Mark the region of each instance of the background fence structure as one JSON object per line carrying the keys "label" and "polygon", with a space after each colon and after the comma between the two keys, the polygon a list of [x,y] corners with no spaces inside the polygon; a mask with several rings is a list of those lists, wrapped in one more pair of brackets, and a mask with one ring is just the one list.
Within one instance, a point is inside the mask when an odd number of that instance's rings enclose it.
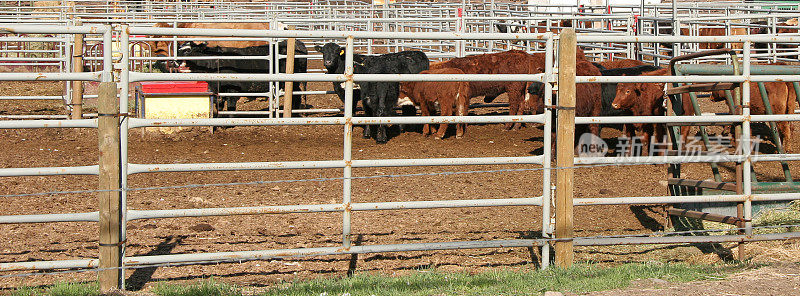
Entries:
{"label": "background fence structure", "polygon": [[[742,30],[755,33],[773,34],[781,30],[798,32],[800,25],[787,25],[783,21],[800,16],[800,8],[782,4],[725,2],[629,6],[595,6],[573,7],[560,5],[548,6],[493,2],[470,3],[427,3],[403,2],[378,5],[355,1],[268,2],[231,2],[213,1],[193,3],[162,1],[53,1],[0,1],[0,23],[66,25],[115,23],[143,26],[165,23],[175,26],[190,22],[234,23],[239,22],[269,22],[272,28],[291,25],[300,30],[409,32],[448,32],[497,33],[502,26],[521,32],[557,32],[569,25],[579,33],[599,33],[616,36],[665,36],[678,35],[701,36],[701,30],[713,28],[724,29],[727,36]],[[63,72],[73,69],[74,36],[43,36],[7,34],[0,41],[0,65],[32,67],[33,72],[53,65]],[[543,51],[544,42],[529,41],[513,43],[502,40],[399,40],[390,38],[356,40],[356,50],[367,54],[414,49],[426,51],[433,58],[446,58],[514,49]],[[589,56],[597,60],[624,58],[645,60],[661,66],[671,57],[700,50],[700,43],[685,44],[679,47],[666,47],[659,43],[608,42],[581,42]],[[776,62],[795,62],[800,54],[800,48],[792,44],[769,43],[766,48],[753,48],[753,61]],[[84,36],[83,60],[91,72],[99,68],[101,39],[96,36]],[[72,83],[66,83],[62,96],[9,96],[2,99],[63,100],[65,113],[74,113]],[[152,71],[153,63],[162,59],[142,54],[134,57],[133,69]],[[134,46],[144,52],[150,47],[146,44],[160,39],[133,36]],[[282,95],[276,86],[275,93],[254,94],[270,98],[270,106],[277,106],[276,98]],[[44,118],[40,114],[19,114],[9,118]],[[329,112],[337,110],[292,110],[296,113]],[[303,40],[311,47],[327,40]],[[174,45],[193,38],[172,37]],[[266,112],[267,116],[278,116],[275,108]],[[46,118],[64,118],[66,115],[46,115]],[[177,60],[177,53],[173,50],[169,59]],[[320,59],[315,52],[306,58]],[[251,112],[250,116],[261,116],[265,114]],[[321,94],[314,92],[300,92],[306,95]]]}
{"label": "background fence structure", "polygon": [[[738,180],[743,192],[737,195],[692,196],[590,197],[565,199],[566,204],[554,204],[554,196],[569,186],[555,186],[553,173],[583,167],[716,162],[741,163],[746,172],[757,162],[800,160],[800,154],[755,155],[747,147],[720,160],[719,156],[581,157],[560,165],[553,165],[551,132],[557,125],[549,108],[539,115],[510,116],[354,117],[352,111],[354,82],[372,81],[536,81],[545,83],[545,105],[553,105],[552,90],[556,89],[568,71],[559,66],[557,45],[575,48],[572,44],[560,44],[561,37],[548,30],[554,27],[552,15],[530,20],[540,14],[523,6],[507,5],[508,15],[498,16],[506,6],[473,6],[476,16],[463,4],[444,5],[427,10],[419,9],[422,4],[402,3],[387,10],[364,5],[364,16],[344,19],[346,6],[332,5],[330,10],[310,8],[305,12],[328,11],[330,18],[307,19],[295,6],[284,5],[300,14],[257,19],[297,26],[298,30],[247,30],[156,28],[138,22],[132,10],[114,11],[107,17],[121,20],[110,25],[91,24],[71,26],[58,18],[45,24],[26,24],[35,18],[16,19],[21,24],[3,25],[7,33],[26,36],[7,37],[53,43],[66,52],[58,72],[0,72],[0,80],[92,81],[101,83],[99,118],[62,120],[0,120],[0,129],[55,128],[102,128],[100,149],[105,158],[97,166],[0,168],[0,177],[68,175],[98,175],[108,181],[85,193],[98,193],[104,202],[95,212],[30,215],[0,215],[0,223],[100,222],[100,259],[83,259],[0,263],[0,271],[68,269],[100,270],[106,287],[122,285],[121,269],[172,264],[260,260],[278,257],[431,250],[537,246],[541,249],[541,267],[550,265],[550,247],[555,242],[577,245],[669,244],[691,242],[741,242],[798,238],[800,233],[754,234],[752,229],[752,201],[799,200],[797,193],[753,194],[749,173]],[[156,81],[320,81],[345,83],[346,101],[341,117],[280,118],[143,119],[128,117],[131,82]],[[620,77],[612,76],[572,76],[576,83],[664,82],[673,83],[712,82],[741,83],[742,115],[574,118],[576,124],[651,123],[701,124],[742,123],[741,143],[751,136],[750,122],[800,121],[800,115],[750,115],[750,83],[773,81],[800,81],[800,74],[753,76],[750,65],[759,58],[784,59],[773,45],[766,53],[752,50],[755,43],[800,43],[799,36],[657,36],[659,18],[638,19],[654,34],[637,36],[629,30],[637,20],[627,16],[568,15],[558,18],[607,23],[574,37],[577,44],[597,48],[586,52],[599,58],[647,56],[648,43],[654,49],[660,43],[675,43],[675,54],[695,51],[699,43],[722,42],[741,44],[742,75]],[[133,220],[230,215],[273,215],[316,212],[342,212],[342,234],[339,246],[146,256],[125,256],[126,223]],[[226,163],[136,163],[128,161],[130,130],[151,127],[190,126],[276,126],[281,125],[342,125],[342,158],[329,160]],[[137,174],[183,172],[252,170],[295,170],[300,169],[341,169],[341,177],[313,181],[342,181],[341,201],[324,204],[289,204],[276,206],[142,210],[128,209],[127,194],[146,188],[129,188],[127,178]],[[152,73],[135,64],[149,57],[135,57],[131,51],[132,45],[156,38],[179,41],[209,38],[249,38],[273,42],[293,37],[312,45],[334,40],[346,43],[347,67],[345,74],[298,73],[232,74]],[[378,124],[442,123],[484,123],[526,122],[544,125],[542,154],[514,157],[428,158],[410,159],[355,159],[352,154],[353,125]],[[488,240],[372,245],[352,244],[351,214],[359,211],[498,206],[541,207],[542,239]],[[372,204],[352,201],[353,181],[365,177],[353,174],[353,168],[383,167],[460,166],[468,165],[525,165],[527,171],[542,174],[542,191],[520,198],[377,202]],[[558,234],[570,220],[567,209],[576,206],[623,204],[654,204],[696,203],[711,201],[738,202],[744,204],[744,234],[703,236],[576,237]],[[509,74],[481,75],[353,74],[352,58],[355,51],[374,52],[410,49],[424,49],[433,59],[499,51],[515,46],[512,41],[522,41],[526,50],[546,53],[545,73],[525,75]],[[101,67],[88,72],[74,73],[69,53],[74,35],[85,35],[88,44],[94,42]],[[732,29],[738,16],[706,15],[721,9],[686,6],[687,18],[666,19],[695,30],[713,20]],[[494,33],[494,22],[515,20],[528,21],[528,33]],[[762,7],[725,7],[728,15],[740,10],[758,12]],[[763,16],[772,23],[756,25],[776,28],[779,16]],[[656,63],[672,56],[650,53]],[[650,9],[657,16],[669,7],[654,7]],[[535,33],[541,19],[547,32]],[[613,31],[620,22],[627,31]],[[277,107],[279,92],[271,95]],[[380,15],[384,18],[367,19],[367,15]],[[553,222],[552,217],[564,218],[563,222]],[[787,48],[785,54],[795,54],[794,49]],[[50,37],[29,37],[39,33]],[[272,114],[280,114],[278,106]],[[559,155],[572,154],[563,150]]]}

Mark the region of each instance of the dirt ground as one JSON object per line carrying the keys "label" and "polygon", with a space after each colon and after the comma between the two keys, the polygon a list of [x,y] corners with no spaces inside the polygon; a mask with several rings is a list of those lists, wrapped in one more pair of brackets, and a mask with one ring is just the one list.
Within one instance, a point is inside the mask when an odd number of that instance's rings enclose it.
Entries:
{"label": "dirt ground", "polygon": [[720,296],[734,295],[741,296],[757,296],[800,295],[800,263],[781,263],[757,269],[749,270],[734,274],[723,280],[719,278],[711,278],[707,280],[684,283],[672,283],[656,279],[643,279],[634,282],[630,288],[624,289],[590,293],[583,295],[600,296],[622,295],[639,296],[680,296],[687,295]]}
{"label": "dirt ground", "polygon": [[[538,251],[525,248],[490,249],[370,254],[358,256],[354,264],[350,256],[336,256],[280,259],[264,261],[139,269],[127,272],[127,288],[135,291],[145,289],[160,280],[181,281],[209,277],[258,289],[293,280],[344,275],[350,269],[399,274],[426,267],[475,272],[499,268],[521,268],[538,261]],[[340,246],[343,216],[337,213],[293,214],[141,220],[128,223],[127,256]],[[168,136],[141,136],[138,130],[130,133],[130,163],[250,162],[342,159],[343,128],[339,126],[295,126],[287,127],[240,127],[223,129],[212,134],[199,129]],[[535,206],[355,212],[352,218],[354,242],[363,245],[478,240],[492,240],[541,237],[541,209]],[[538,171],[363,179],[353,180],[353,202],[477,199],[530,197],[542,194],[542,173]],[[385,146],[356,136],[353,142],[353,158],[362,159],[527,156],[542,153],[542,131],[537,125],[504,133],[497,124],[469,125],[466,138],[438,140],[424,137],[418,132],[395,133]],[[342,181],[306,181],[261,185],[211,186],[187,189],[146,190],[129,192],[128,209],[142,210],[336,203],[341,201]],[[0,167],[33,167],[95,165],[98,159],[96,130],[88,129],[37,129],[29,130],[0,130]],[[95,223],[52,223],[1,226],[0,262],[97,258],[97,227]],[[645,165],[578,169],[575,173],[575,197],[661,196],[669,194],[662,182],[668,177],[665,165]],[[664,229],[665,216],[662,205],[638,205],[634,206],[585,206],[575,208],[576,235],[583,236],[647,233]],[[129,188],[341,177],[340,169],[256,171],[139,174],[129,177]],[[718,254],[706,254],[693,245],[672,246],[577,247],[577,260],[609,265],[627,262],[668,261],[708,262],[718,260]],[[0,197],[2,215],[90,212],[98,210],[95,194],[59,194],[28,197]],[[93,176],[6,177],[0,180],[0,195],[96,189],[98,180]],[[354,169],[354,176],[527,168],[536,166],[505,166],[418,167]],[[0,114],[65,114],[59,102],[0,101]],[[61,275],[1,278],[0,287],[6,289],[23,285],[39,285],[61,280],[77,281],[94,279],[94,272]],[[50,83],[26,83],[2,82],[0,88],[3,94],[51,94],[60,88]],[[712,177],[707,165],[684,165],[684,177],[698,180]],[[329,96],[310,96],[307,103],[320,108],[341,106],[337,97]],[[777,164],[757,164],[760,179],[778,179],[782,174]],[[265,109],[264,101],[240,102],[245,110]],[[503,108],[471,110],[471,114],[489,114],[506,112]],[[609,139],[621,136],[619,131],[604,128],[603,137]],[[726,180],[733,179],[733,165],[721,166]],[[329,89],[329,83],[310,83],[310,89]],[[89,111],[96,102],[88,100]],[[792,172],[800,172],[794,163]],[[753,249],[749,256],[759,256]]]}

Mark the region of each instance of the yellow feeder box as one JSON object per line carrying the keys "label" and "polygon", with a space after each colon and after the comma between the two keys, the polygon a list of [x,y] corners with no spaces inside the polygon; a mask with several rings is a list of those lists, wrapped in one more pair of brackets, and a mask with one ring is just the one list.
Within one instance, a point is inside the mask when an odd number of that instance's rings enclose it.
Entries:
{"label": "yellow feeder box", "polygon": [[[213,93],[209,92],[207,82],[201,81],[158,81],[156,82],[143,82],[136,89],[136,110],[140,118],[158,119],[213,118]],[[189,128],[185,127],[151,127],[144,129],[148,132],[155,131],[165,134],[172,134]]]}

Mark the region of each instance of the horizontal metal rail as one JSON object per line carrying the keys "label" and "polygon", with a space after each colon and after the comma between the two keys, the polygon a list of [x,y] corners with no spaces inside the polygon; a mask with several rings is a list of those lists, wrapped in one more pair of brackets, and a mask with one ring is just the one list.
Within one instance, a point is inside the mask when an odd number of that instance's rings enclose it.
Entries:
{"label": "horizontal metal rail", "polygon": [[102,72],[85,72],[83,73],[0,73],[0,81],[93,81],[100,82],[102,79]]}
{"label": "horizontal metal rail", "polygon": [[[194,81],[198,80],[207,81],[274,81],[313,82],[344,82],[348,78],[343,74],[310,74],[306,73],[286,74],[258,74],[226,73],[152,73],[130,72],[130,82],[151,81]],[[353,74],[353,80],[361,82],[406,81],[538,81],[542,81],[544,74]]]}
{"label": "horizontal metal rail", "polygon": [[82,119],[78,120],[24,120],[4,121],[0,121],[0,129],[16,129],[39,128],[97,128],[98,124],[96,119]]}
{"label": "horizontal metal rail", "polygon": [[104,33],[110,29],[105,26],[64,26],[42,25],[24,25],[14,24],[10,25],[6,24],[0,24],[0,33],[11,34],[93,34]]}
{"label": "horizontal metal rail", "polygon": [[[321,204],[317,205],[301,205],[219,208],[188,209],[166,210],[149,210],[145,211],[135,210],[129,210],[128,220],[164,218],[195,217],[238,215],[275,214],[321,212],[341,212],[345,210],[342,204]],[[509,206],[541,206],[541,197],[533,198],[480,199],[464,200],[446,200],[424,201],[394,202],[360,203],[351,203],[351,211],[399,210],[449,208],[482,207]]]}
{"label": "horizontal metal rail", "polygon": [[92,165],[90,166],[62,167],[42,167],[20,168],[0,168],[0,177],[19,176],[35,176],[58,175],[99,175],[99,165]]}
{"label": "horizontal metal rail", "polygon": [[[124,266],[149,265],[157,264],[203,262],[263,260],[296,256],[315,256],[399,252],[470,249],[487,248],[504,248],[541,246],[549,241],[544,239],[517,239],[513,240],[469,241],[402,244],[383,245],[353,246],[349,248],[335,247],[327,247],[296,249],[286,249],[255,251],[224,252],[196,254],[178,254],[128,257],[124,257]],[[662,237],[629,237],[573,238],[574,246],[630,245],[635,244],[670,244],[693,243],[749,242],[776,240],[786,240],[800,237],[800,232],[744,235],[686,236]],[[0,271],[11,271],[40,269],[96,268],[100,262],[96,259],[45,261],[32,262],[0,263]]]}
{"label": "horizontal metal rail", "polygon": [[[129,34],[156,35],[196,36],[245,37],[286,38],[315,38],[344,39],[351,36],[357,39],[417,39],[440,40],[505,40],[512,39],[539,40],[543,41],[551,37],[553,33],[466,33],[444,32],[401,32],[357,31],[346,32],[338,31],[309,31],[287,30],[246,30],[224,29],[198,29],[176,28],[129,27]],[[387,22],[403,21],[405,19],[382,19]],[[347,21],[358,21],[353,18]],[[323,22],[327,20],[316,20]]]}
{"label": "horizontal metal rail", "polygon": [[576,76],[576,83],[623,83],[632,82],[655,83],[699,83],[722,82],[728,82],[741,83],[747,81],[755,82],[792,81],[800,81],[800,75],[755,75],[747,77],[743,76],[728,76],[718,75],[716,76]]}
{"label": "horizontal metal rail", "polygon": [[[129,118],[129,128],[152,127],[209,126],[264,126],[287,125],[343,125],[346,121],[344,117],[306,117],[304,118],[219,118],[197,119],[151,119]],[[352,123],[358,125],[401,124],[465,123],[471,124],[516,122],[529,123],[544,123],[544,114],[538,115],[525,115],[519,116],[513,115],[473,116],[431,116],[427,117],[417,116],[403,117],[399,116],[393,117],[353,117]]]}
{"label": "horizontal metal rail", "polygon": [[27,215],[12,215],[0,216],[0,224],[23,223],[41,223],[64,222],[99,222],[99,212],[95,211],[96,212],[82,213],[47,214]]}
{"label": "horizontal metal rail", "polygon": [[[205,171],[259,170],[292,169],[321,169],[344,168],[346,164],[343,160],[329,160],[325,161],[303,161],[281,162],[219,163],[166,164],[129,164],[128,174],[145,173],[174,172]],[[400,167],[425,166],[483,165],[520,164],[542,164],[542,156],[528,156],[524,157],[488,157],[466,158],[437,158],[415,159],[387,159],[353,160],[351,166],[355,168],[378,167]]]}

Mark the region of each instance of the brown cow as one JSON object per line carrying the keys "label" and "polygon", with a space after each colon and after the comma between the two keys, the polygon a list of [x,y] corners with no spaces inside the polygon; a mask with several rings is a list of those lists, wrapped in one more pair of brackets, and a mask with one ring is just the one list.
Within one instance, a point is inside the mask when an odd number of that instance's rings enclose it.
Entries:
{"label": "brown cow", "polygon": [[637,60],[625,59],[617,59],[613,60],[609,60],[598,62],[603,68],[608,69],[628,68],[637,66],[646,65],[646,63],[642,61]]}
{"label": "brown cow", "polygon": [[[601,85],[596,83],[580,83],[576,85],[576,101],[575,116],[586,117],[596,117],[602,115],[602,92]],[[540,114],[544,112],[543,83],[532,83],[528,91],[531,95],[529,100],[526,101],[526,110],[530,110],[536,114]],[[581,76],[602,76],[600,70],[590,62],[583,60],[576,61],[576,75]],[[600,126],[596,124],[593,124],[588,127],[593,135],[599,136]],[[579,136],[584,132],[585,127],[580,127],[580,131],[576,130],[576,135]],[[558,98],[554,98],[554,101]]]}
{"label": "brown cow", "polygon": [[[633,116],[657,116],[664,115],[666,111],[665,105],[666,96],[664,89],[664,83],[619,83],[617,86],[617,93],[613,103],[612,107],[619,110],[630,110]],[[655,135],[657,140],[663,139],[664,135],[664,124],[655,124],[635,123],[634,127],[642,136],[643,154],[649,146],[651,136]],[[684,115],[694,115],[695,111],[688,94],[681,95]],[[642,76],[664,76],[669,74],[668,69],[664,69],[655,71],[643,73]],[[690,126],[683,126],[681,129],[681,142],[685,144],[688,137]],[[629,138],[633,138],[635,135],[633,130],[628,129],[626,132]]]}
{"label": "brown cow", "polygon": [[[791,19],[785,22],[779,23],[778,26],[791,26],[791,28],[777,28],[777,34],[792,34],[796,35],[798,32],[798,20],[796,17],[795,19]],[[777,43],[776,46],[777,48],[788,49],[797,49],[799,45],[788,43]],[[800,56],[789,56],[795,58],[800,58]]]}
{"label": "brown cow", "polygon": [[[460,58],[454,58],[450,60],[431,64],[429,70],[448,68],[457,68],[468,74],[532,74],[535,68],[537,61],[533,56],[523,51],[515,50],[511,50],[503,52],[471,56]],[[472,96],[483,96],[490,97],[489,101],[503,93],[507,93],[509,100],[509,115],[522,115],[523,110],[521,106],[527,85],[527,82],[511,81],[478,81],[476,82],[469,82],[469,94]],[[506,123],[505,129],[517,129],[521,127],[521,123]]]}
{"label": "brown cow", "polygon": [[[700,36],[727,36],[725,28],[716,27],[714,28],[701,28],[698,30]],[[720,49],[725,47],[725,43],[699,43],[699,49]],[[730,35],[748,35],[748,28],[730,28]],[[731,43],[730,47],[734,49],[742,49],[743,45],[742,43]]]}
{"label": "brown cow", "polygon": [[[765,82],[764,84],[773,114],[793,114],[796,106],[796,95],[791,82]],[[750,110],[752,115],[761,115],[766,114],[765,106],[757,83],[754,82],[750,84]],[[791,146],[792,136],[792,126],[791,122],[776,122],[776,126],[778,131],[780,140],[784,148],[786,153],[790,153],[792,145]],[[726,97],[724,91],[716,91],[712,93],[711,99],[716,102],[725,101]]]}
{"label": "brown cow", "polygon": [[[441,82],[417,81],[415,82],[403,82],[401,85],[401,97],[408,96],[415,105],[419,106],[423,116],[429,116],[435,112],[435,105],[437,102],[441,110],[440,114],[443,116],[452,116],[455,108],[455,112],[457,116],[466,116],[468,112],[470,93],[470,83],[463,81]],[[423,135],[427,136],[434,132],[436,140],[444,137],[448,127],[448,123],[441,123],[437,131],[427,123],[423,128]],[[440,69],[428,70],[420,72],[420,74],[465,74],[462,70],[455,68],[442,68]],[[457,126],[456,138],[462,138],[465,132],[466,124],[460,122]]]}

